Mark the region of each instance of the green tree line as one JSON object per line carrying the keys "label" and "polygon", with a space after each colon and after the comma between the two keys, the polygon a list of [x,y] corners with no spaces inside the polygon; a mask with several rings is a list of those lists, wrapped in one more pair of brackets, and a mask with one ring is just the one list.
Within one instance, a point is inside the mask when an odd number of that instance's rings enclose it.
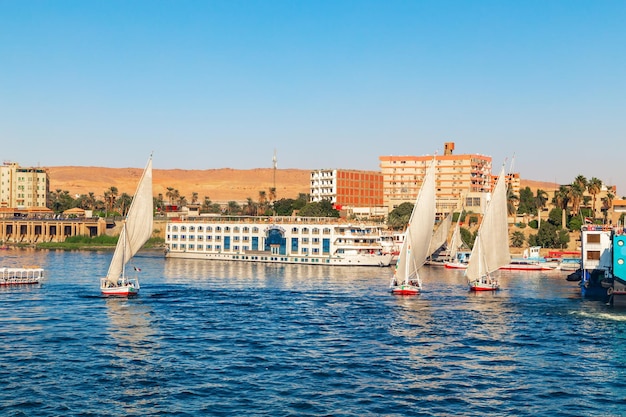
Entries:
{"label": "green tree line", "polygon": [[[335,209],[330,201],[310,202],[307,194],[302,193],[295,199],[288,198],[276,199],[276,193],[274,188],[270,188],[269,192],[261,190],[256,201],[249,197],[244,205],[234,201],[229,201],[225,206],[212,202],[209,196],[205,196],[201,201],[197,192],[193,192],[189,200],[172,187],[168,187],[165,194],[159,193],[153,200],[155,212],[164,212],[168,206],[174,205],[179,207],[190,206],[197,206],[201,213],[210,213],[230,215],[267,216],[275,215],[282,216],[290,216],[297,212],[299,216],[310,217],[339,217],[339,211]],[[119,193],[117,187],[112,186],[104,191],[102,199],[98,199],[93,192],[80,195],[74,198],[65,190],[58,189],[49,193],[48,200],[48,205],[56,214],[72,208],[79,208],[87,210],[93,210],[94,214],[101,217],[125,216],[132,202],[132,197],[126,193]]]}

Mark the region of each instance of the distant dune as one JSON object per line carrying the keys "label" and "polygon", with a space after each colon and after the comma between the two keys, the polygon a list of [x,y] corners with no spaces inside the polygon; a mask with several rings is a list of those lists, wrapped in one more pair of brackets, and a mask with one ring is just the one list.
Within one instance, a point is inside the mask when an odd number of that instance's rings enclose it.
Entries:
{"label": "distant dune", "polygon": [[[197,192],[200,200],[207,196],[214,202],[243,201],[250,197],[257,202],[260,190],[268,192],[274,183],[274,170],[270,168],[259,168],[247,170],[225,169],[199,170],[161,170],[153,169],[154,194],[166,194],[168,187],[178,190],[179,194],[190,200],[193,192]],[[92,192],[101,199],[105,191],[114,185],[120,193],[133,194],[142,171],[140,168],[114,168],[67,166],[45,167],[49,174],[51,191],[59,190],[68,192],[73,196]],[[277,169],[275,181],[278,198],[296,198],[301,193],[309,194],[309,186],[310,170]],[[538,187],[551,194],[558,186],[553,183],[529,180],[521,180],[522,187],[530,187],[534,193]]]}
{"label": "distant dune", "polygon": [[559,184],[552,182],[539,181],[531,180],[527,180],[521,179],[521,188],[530,187],[534,194],[538,188],[548,193],[549,197],[552,197],[553,192],[559,189]]}
{"label": "distant dune", "polygon": [[[204,170],[153,170],[153,187],[155,195],[161,193],[165,196],[169,187],[178,190],[179,194],[191,201],[192,193],[197,192],[200,200],[207,196],[214,202],[243,201],[250,197],[257,202],[260,190],[268,192],[274,185],[274,170],[270,168],[260,168],[247,170],[224,169]],[[60,166],[56,167],[45,167],[49,174],[51,191],[59,190],[66,191],[73,196],[92,192],[101,199],[106,190],[113,186],[121,193],[133,194],[142,171],[138,168],[112,168],[69,166]],[[296,198],[301,193],[309,193],[309,182],[310,170],[277,169],[275,180],[278,198]]]}

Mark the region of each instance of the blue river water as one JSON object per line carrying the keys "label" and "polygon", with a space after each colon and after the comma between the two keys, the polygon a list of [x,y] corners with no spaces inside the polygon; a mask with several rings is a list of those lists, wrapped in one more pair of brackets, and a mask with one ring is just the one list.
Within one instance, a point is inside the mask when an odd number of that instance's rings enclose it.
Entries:
{"label": "blue river water", "polygon": [[625,416],[626,408],[626,313],[592,300],[581,299],[576,283],[566,282],[564,272],[503,272],[501,292],[476,294],[467,291],[462,271],[433,267],[425,271],[423,295],[399,298],[388,293],[390,268],[373,268],[251,264],[162,258],[161,252],[141,252],[131,264],[140,268],[141,294],[135,299],[104,298],[99,295],[99,278],[105,274],[112,252],[11,250],[0,253],[0,266],[40,265],[46,269],[47,278],[41,286],[0,288],[0,416],[323,416]]}

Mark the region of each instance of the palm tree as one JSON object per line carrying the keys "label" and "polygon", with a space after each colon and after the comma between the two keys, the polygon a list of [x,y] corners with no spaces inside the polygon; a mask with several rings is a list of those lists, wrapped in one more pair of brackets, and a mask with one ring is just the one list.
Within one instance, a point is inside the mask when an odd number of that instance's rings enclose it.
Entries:
{"label": "palm tree", "polygon": [[164,197],[162,193],[159,193],[155,200],[155,208],[162,210],[164,209],[164,206],[163,201]]}
{"label": "palm tree", "polygon": [[579,182],[574,182],[570,187],[568,191],[570,200],[572,203],[572,214],[579,214],[580,210],[581,203],[583,200],[583,196],[585,189],[586,191],[586,186]]}
{"label": "palm tree", "polygon": [[74,202],[73,198],[69,195],[69,191],[65,190],[57,189],[56,191],[50,192],[49,198],[51,202],[51,207],[57,214],[73,207]]}
{"label": "palm tree", "polygon": [[589,181],[587,185],[587,190],[592,197],[593,204],[592,205],[593,211],[593,216],[595,219],[596,215],[596,198],[597,194],[601,191],[602,185],[602,181],[596,177],[592,177]]}
{"label": "palm tree", "polygon": [[580,206],[583,199],[583,194],[587,189],[588,181],[584,175],[578,175],[574,180],[571,186],[572,204],[572,212],[578,214],[580,210]]}
{"label": "palm tree", "polygon": [[570,200],[569,193],[570,186],[561,185],[557,191],[556,189],[553,200],[553,204],[558,207],[562,209],[562,227],[565,228],[567,227],[566,218],[567,220],[567,208]]}
{"label": "palm tree", "polygon": [[108,211],[112,211],[118,194],[118,190],[116,186],[112,186],[104,192],[104,196],[106,203],[107,201]]}
{"label": "palm tree", "polygon": [[255,203],[251,197],[248,197],[247,200],[246,207],[245,211],[247,215],[255,215],[256,211],[257,208]]}
{"label": "palm tree", "polygon": [[204,199],[201,208],[202,211],[207,212],[208,212],[210,207],[212,203],[209,196],[204,196]]}
{"label": "palm tree", "polygon": [[258,206],[259,210],[260,211],[264,214],[265,213],[265,209],[267,205],[267,195],[265,190],[261,190],[260,192],[259,190],[259,202]]}
{"label": "palm tree", "polygon": [[[269,192],[269,199],[271,204],[273,205],[273,204],[276,200],[276,188],[274,187],[270,187]],[[273,214],[275,214],[275,210],[273,210]]]}
{"label": "palm tree", "polygon": [[96,200],[95,196],[93,192],[89,192],[88,195],[83,194],[78,197],[75,201],[77,207],[87,210],[90,209],[95,209],[96,204]]}
{"label": "palm tree", "polygon": [[120,210],[120,214],[124,217],[127,213],[133,198],[129,194],[125,193],[122,193],[116,202],[116,208],[117,206]]}
{"label": "palm tree", "polygon": [[526,240],[524,233],[520,231],[514,231],[511,236],[511,246],[518,248],[522,247],[524,243]]}
{"label": "palm tree", "polygon": [[588,180],[582,175],[578,175],[574,180],[573,185],[577,185],[581,188],[585,189],[587,188]]}
{"label": "palm tree", "polygon": [[240,213],[241,209],[240,205],[235,201],[229,201],[228,203],[227,210],[228,214],[236,214]]}
{"label": "palm tree", "polygon": [[[608,213],[609,211],[612,207],[612,202],[615,197],[615,196],[612,192],[612,191],[607,191],[606,195],[602,200],[603,205],[602,210],[604,213],[604,223],[608,222],[607,221]],[[612,190],[615,188],[612,186],[607,186],[607,190]]]}
{"label": "palm tree", "polygon": [[519,198],[513,191],[512,187],[508,186],[507,187],[507,207],[508,215],[511,216],[516,213],[516,208],[518,201],[519,203]]}
{"label": "palm tree", "polygon": [[171,205],[172,205],[180,198],[180,194],[178,190],[173,188],[174,187],[167,187],[166,197],[167,197],[170,204]]}
{"label": "palm tree", "polygon": [[196,192],[192,192],[192,197],[191,204],[196,204],[198,201],[198,193]]}
{"label": "palm tree", "polygon": [[542,226],[541,225],[541,213],[543,209],[546,205],[548,199],[548,195],[547,194],[544,190],[538,189],[537,188],[535,199],[535,206],[537,210],[538,216],[538,227]]}
{"label": "palm tree", "polygon": [[88,206],[90,209],[94,209],[96,208],[97,200],[94,193],[93,192],[89,192],[87,198],[87,202]]}

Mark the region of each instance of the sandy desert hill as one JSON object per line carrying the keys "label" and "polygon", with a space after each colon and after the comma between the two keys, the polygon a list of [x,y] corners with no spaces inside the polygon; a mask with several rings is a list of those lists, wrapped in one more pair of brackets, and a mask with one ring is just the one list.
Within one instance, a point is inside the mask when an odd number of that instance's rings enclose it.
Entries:
{"label": "sandy desert hill", "polygon": [[[195,170],[165,170],[153,169],[153,187],[155,195],[167,193],[168,187],[178,190],[180,195],[190,200],[193,192],[197,192],[200,200],[207,196],[214,202],[243,201],[250,197],[257,202],[260,190],[268,192],[274,183],[274,170],[270,168],[259,168],[247,170],[225,169]],[[49,174],[51,191],[67,191],[73,196],[92,192],[100,199],[106,190],[113,186],[121,193],[133,194],[137,183],[142,172],[141,168],[113,168],[70,166],[46,167]],[[277,198],[297,198],[300,193],[309,194],[310,170],[286,169],[276,169],[275,174]],[[534,193],[537,188],[542,188],[550,197],[557,186],[553,183],[528,180],[521,180],[521,187],[530,187]]]}
{"label": "sandy desert hill", "polygon": [[[197,192],[200,200],[209,197],[213,202],[244,201],[249,197],[257,202],[260,190],[268,192],[274,185],[274,170],[270,168],[261,168],[246,170],[224,169],[198,170],[165,170],[153,169],[153,189],[156,197],[160,192],[165,197],[169,187],[178,190],[179,194],[191,201],[192,193]],[[106,190],[113,186],[121,193],[133,194],[143,169],[135,168],[113,168],[70,166],[59,166],[57,167],[47,167],[50,181],[50,191],[67,191],[73,196],[92,192],[100,199]],[[300,193],[309,194],[309,179],[310,171],[293,169],[277,169],[275,173],[275,181],[277,192],[277,198],[297,198]]]}

